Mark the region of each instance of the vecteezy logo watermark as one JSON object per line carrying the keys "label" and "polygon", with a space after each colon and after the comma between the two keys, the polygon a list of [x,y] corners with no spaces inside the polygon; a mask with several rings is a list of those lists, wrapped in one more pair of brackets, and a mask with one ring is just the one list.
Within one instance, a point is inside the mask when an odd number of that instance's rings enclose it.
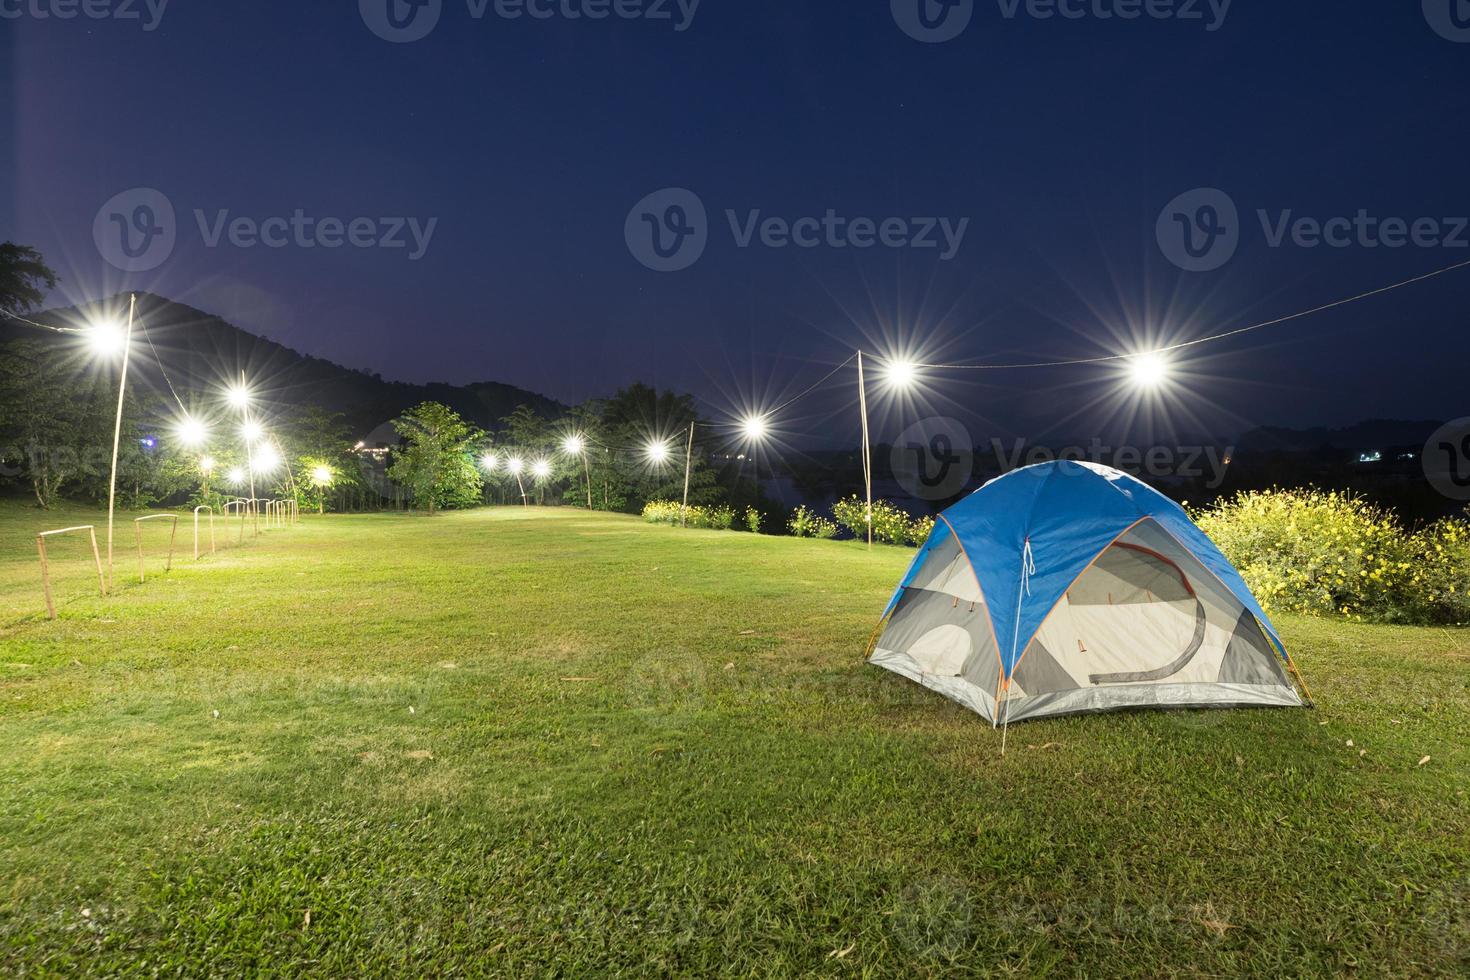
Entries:
{"label": "vecteezy logo watermark", "polygon": [[951,40],[963,33],[971,21],[974,11],[974,0],[890,0],[891,12],[896,23],[908,35],[916,40],[927,43],[940,43]]}
{"label": "vecteezy logo watermark", "polygon": [[1215,489],[1222,485],[1234,455],[1234,447],[1198,446],[1155,446],[1147,449],[1131,446],[1111,446],[1094,437],[1089,444],[1056,448],[1017,442],[1007,449],[1000,439],[991,439],[991,448],[1000,471],[1007,472],[1026,466],[1058,460],[1093,463],[1108,466],[1141,478],[1203,480],[1206,488]]}
{"label": "vecteezy logo watermark", "polygon": [[[263,246],[267,248],[336,249],[344,246],[361,249],[405,249],[409,261],[417,261],[425,255],[438,225],[438,218],[396,217],[316,217],[299,208],[288,215],[263,217],[235,216],[227,208],[210,212],[199,209],[192,211],[204,247],[214,249],[226,244],[243,250]],[[153,188],[136,188],[114,196],[100,208],[94,220],[93,238],[100,255],[110,264],[123,272],[145,272],[157,268],[170,257],[177,243],[178,227],[174,206],[167,196]]]}
{"label": "vecteezy logo watermark", "polygon": [[94,243],[103,259],[120,271],[133,273],[152,271],[169,258],[175,245],[177,230],[175,211],[171,202],[162,192],[151,188],[135,188],[116,195],[105,203],[96,214],[93,227]]}
{"label": "vecteezy logo watermark", "polygon": [[[997,11],[1004,20],[1023,18],[1041,21],[1057,19],[1072,21],[1088,19],[1101,21],[1150,19],[1202,23],[1207,32],[1215,32],[1223,26],[1233,0],[996,0]],[[936,43],[952,40],[965,31],[974,16],[974,0],[890,0],[891,11],[896,24],[909,36],[921,42]]]}
{"label": "vecteezy logo watermark", "polygon": [[1426,478],[1439,493],[1453,500],[1470,501],[1470,416],[1447,423],[1430,436],[1425,445],[1421,458]]}
{"label": "vecteezy logo watermark", "polygon": [[1425,19],[1433,30],[1442,37],[1455,43],[1470,43],[1470,0],[1422,0],[1422,6]]}
{"label": "vecteezy logo watermark", "polygon": [[139,21],[144,32],[152,32],[159,27],[170,0],[0,0],[0,20],[18,20],[26,18],[40,20],[71,20],[81,17],[91,20]]}
{"label": "vecteezy logo watermark", "polygon": [[974,473],[974,451],[970,433],[962,423],[946,416],[922,419],[905,429],[892,446],[890,456],[892,471],[897,482],[914,498],[929,501],[941,501],[955,496],[965,489]]}
{"label": "vecteezy logo watermark", "polygon": [[1214,188],[1199,188],[1176,196],[1160,213],[1156,223],[1156,238],[1163,254],[1174,264],[1185,271],[1198,272],[1212,271],[1222,266],[1232,258],[1240,242],[1240,229],[1237,209],[1229,194]]}
{"label": "vecteezy logo watermark", "polygon": [[[1274,249],[1289,246],[1300,248],[1470,248],[1470,217],[1382,217],[1361,208],[1352,216],[1317,217],[1297,214],[1293,209],[1270,210],[1262,208],[1255,211],[1265,245]],[[1243,228],[1233,198],[1217,188],[1200,188],[1180,194],[1161,211],[1156,222],[1156,237],[1162,253],[1174,264],[1185,271],[1200,272],[1218,269],[1233,257],[1242,239]]]}
{"label": "vecteezy logo watermark", "polygon": [[624,227],[625,240],[630,251],[638,261],[649,269],[660,272],[680,271],[693,265],[703,255],[709,239],[709,224],[706,210],[700,198],[694,192],[681,188],[668,188],[653,193],[640,200],[628,214]]}
{"label": "vecteezy logo watermark", "polygon": [[[529,20],[599,21],[611,18],[671,23],[675,32],[682,33],[691,27],[701,0],[464,0],[468,15],[472,20],[479,21],[491,16],[508,21]],[[408,43],[426,38],[440,22],[445,0],[359,0],[359,10],[365,24],[376,36],[393,43]]]}
{"label": "vecteezy logo watermark", "polygon": [[[942,250],[938,259],[948,262],[958,254],[969,226],[970,218],[908,217],[845,217],[829,208],[823,215],[794,217],[765,216],[759,208],[742,213],[728,208],[724,213],[735,246],[744,250],[758,245],[770,249],[800,248],[865,249],[876,247]],[[689,268],[704,253],[711,232],[706,210],[697,194],[682,188],[669,188],[646,196],[632,209],[625,222],[625,238],[630,251],[638,261],[654,271],[668,272]]]}
{"label": "vecteezy logo watermark", "polygon": [[359,10],[365,25],[377,36],[392,43],[409,43],[423,39],[436,27],[442,14],[443,0],[359,0]]}

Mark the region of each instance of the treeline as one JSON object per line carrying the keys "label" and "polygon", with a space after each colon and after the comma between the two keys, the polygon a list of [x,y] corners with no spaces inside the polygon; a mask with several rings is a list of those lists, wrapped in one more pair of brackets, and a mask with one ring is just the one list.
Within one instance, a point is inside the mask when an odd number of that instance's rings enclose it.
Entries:
{"label": "treeline", "polygon": [[[157,504],[221,504],[230,497],[294,498],[307,510],[364,510],[411,506],[429,511],[491,503],[567,504],[636,514],[649,500],[682,498],[687,450],[690,504],[749,507],[761,503],[753,472],[697,415],[692,398],[636,384],[608,398],[588,402],[554,418],[520,406],[491,432],[473,426],[447,406],[425,401],[393,421],[397,442],[387,446],[361,446],[340,415],[312,405],[254,404],[245,409],[227,404],[224,391],[147,391],[133,379],[123,405],[117,485],[120,504],[135,509]],[[0,486],[27,494],[43,509],[63,500],[105,502],[108,493],[119,364],[65,343],[23,339],[0,344]]]}

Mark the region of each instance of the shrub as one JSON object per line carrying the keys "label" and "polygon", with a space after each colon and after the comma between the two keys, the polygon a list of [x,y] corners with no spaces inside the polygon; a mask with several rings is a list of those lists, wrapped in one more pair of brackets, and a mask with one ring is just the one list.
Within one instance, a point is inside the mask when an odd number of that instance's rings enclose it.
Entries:
{"label": "shrub", "polygon": [[733,509],[727,506],[711,507],[690,506],[686,508],[675,502],[652,501],[645,505],[642,515],[645,522],[678,526],[683,524],[689,527],[722,530],[729,530],[733,525],[735,514]]}
{"label": "shrub", "polygon": [[[901,545],[907,542],[909,537],[910,519],[905,512],[886,500],[874,500],[872,506],[872,527],[874,540],[883,543]],[[856,538],[867,539],[866,503],[855,495],[834,504],[832,509],[833,515],[839,524]]]}
{"label": "shrub", "polygon": [[794,510],[787,527],[794,536],[805,538],[830,539],[837,535],[839,529],[835,523],[824,518],[804,506],[799,506]]}
{"label": "shrub", "polygon": [[649,523],[679,526],[681,506],[672,502],[662,501],[650,501],[645,506],[642,513],[643,519]]}
{"label": "shrub", "polygon": [[745,511],[744,520],[746,526],[751,533],[759,533],[761,528],[761,515],[759,510],[753,506],[748,506]]}
{"label": "shrub", "polygon": [[1441,521],[1419,532],[1409,533],[1391,514],[1349,494],[1311,490],[1278,490],[1243,493],[1192,516],[1241,573],[1258,600],[1269,610],[1342,615],[1365,621],[1396,623],[1459,623],[1470,621],[1470,604],[1464,595],[1470,575],[1470,545],[1464,520]]}
{"label": "shrub", "polygon": [[935,517],[923,517],[913,521],[908,529],[907,536],[908,543],[917,547],[923,545],[934,529],[936,522]]}

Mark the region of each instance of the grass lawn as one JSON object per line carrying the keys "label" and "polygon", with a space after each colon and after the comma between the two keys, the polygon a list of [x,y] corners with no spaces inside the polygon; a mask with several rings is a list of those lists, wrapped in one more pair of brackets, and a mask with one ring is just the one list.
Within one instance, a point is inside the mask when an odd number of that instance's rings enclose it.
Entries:
{"label": "grass lawn", "polygon": [[1456,975],[1470,966],[1470,633],[1279,619],[1319,709],[1152,712],[1034,721],[1012,726],[1006,758],[988,723],[860,657],[910,550],[646,526],[633,519],[560,510],[326,517],[193,563],[185,527],[173,573],[161,575],[161,526],[149,528],[154,567],[140,587],[132,552],[119,546],[119,593],[100,600],[78,542],[55,546],[62,619],[45,621],[32,536],[37,529],[100,519],[94,511],[43,514],[15,503],[0,505],[0,974],[511,975],[1326,975]]}

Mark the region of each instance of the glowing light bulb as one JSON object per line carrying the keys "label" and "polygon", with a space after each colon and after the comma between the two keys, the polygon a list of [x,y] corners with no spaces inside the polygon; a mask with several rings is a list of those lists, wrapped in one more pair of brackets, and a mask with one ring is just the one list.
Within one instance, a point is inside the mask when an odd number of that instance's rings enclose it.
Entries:
{"label": "glowing light bulb", "polygon": [[524,470],[524,461],[518,457],[511,457],[507,462],[507,469],[514,475],[518,475]]}
{"label": "glowing light bulb", "polygon": [[211,474],[215,468],[216,464],[215,460],[211,457],[206,456],[200,459],[199,464],[201,472],[207,476]]}
{"label": "glowing light bulb", "polygon": [[208,432],[207,428],[202,422],[187,416],[177,426],[176,433],[180,443],[187,447],[199,446],[207,440]]}
{"label": "glowing light bulb", "polygon": [[757,442],[765,438],[769,430],[768,424],[764,416],[749,416],[741,422],[741,430],[744,436],[750,441]]}
{"label": "glowing light bulb", "polygon": [[670,454],[670,450],[666,443],[660,442],[651,442],[647,446],[645,451],[650,461],[656,464],[661,464],[667,461]]}
{"label": "glowing light bulb", "polygon": [[566,453],[570,455],[580,455],[584,452],[586,445],[584,438],[578,435],[569,435],[563,442],[563,448]]}
{"label": "glowing light bulb", "polygon": [[485,453],[480,460],[482,467],[488,472],[495,472],[499,465],[499,460],[495,453]]}
{"label": "glowing light bulb", "polygon": [[318,486],[325,486],[331,483],[333,478],[333,472],[328,466],[316,466],[312,472],[312,480]]}
{"label": "glowing light bulb", "polygon": [[918,367],[911,362],[903,360],[896,360],[888,362],[885,379],[890,387],[901,390],[910,388],[918,381]]}
{"label": "glowing light bulb", "polygon": [[551,475],[552,467],[548,461],[543,459],[535,461],[532,465],[532,475],[538,479],[546,479]]}
{"label": "glowing light bulb", "polygon": [[89,345],[95,353],[101,356],[111,356],[121,352],[125,346],[126,336],[124,329],[115,322],[108,321],[94,324],[87,327],[84,333]]}
{"label": "glowing light bulb", "polygon": [[1136,355],[1127,362],[1130,379],[1134,385],[1143,388],[1157,388],[1169,379],[1169,364],[1162,354],[1155,352]]}

